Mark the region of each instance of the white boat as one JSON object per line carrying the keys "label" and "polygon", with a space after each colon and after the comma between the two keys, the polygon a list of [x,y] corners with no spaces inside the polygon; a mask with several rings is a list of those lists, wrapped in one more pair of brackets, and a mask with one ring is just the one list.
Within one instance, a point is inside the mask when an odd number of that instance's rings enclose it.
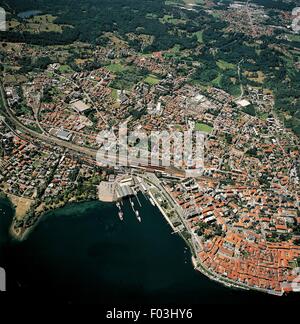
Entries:
{"label": "white boat", "polygon": [[149,199],[152,205],[155,206],[155,204],[152,198],[150,197]]}
{"label": "white boat", "polygon": [[140,223],[141,221],[141,217],[139,216],[139,212],[137,209],[135,212],[137,218]]}
{"label": "white boat", "polygon": [[118,214],[121,221],[123,221],[123,213],[121,210]]}

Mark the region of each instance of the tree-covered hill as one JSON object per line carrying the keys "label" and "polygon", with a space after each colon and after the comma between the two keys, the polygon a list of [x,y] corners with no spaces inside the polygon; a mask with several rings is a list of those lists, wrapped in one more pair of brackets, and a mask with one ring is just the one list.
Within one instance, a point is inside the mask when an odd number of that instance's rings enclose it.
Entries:
{"label": "tree-covered hill", "polygon": [[132,0],[30,0],[26,1],[20,0],[12,0],[8,3],[5,1],[0,1],[0,5],[17,18],[17,13],[28,10],[38,10],[56,17],[55,23],[71,26],[73,28],[64,28],[63,33],[42,33],[35,35],[29,34],[25,32],[21,34],[12,30],[5,33],[0,33],[1,40],[10,41],[24,41],[29,43],[42,45],[55,44],[63,44],[72,42],[76,40],[97,44],[102,41],[100,39],[104,32],[116,32],[123,37],[129,33],[142,34],[154,36],[154,41],[149,49],[153,51],[167,49],[177,44],[181,45],[184,48],[191,48],[195,47],[197,42],[196,38],[180,32],[171,24],[161,22],[161,20],[166,14],[171,12],[174,8],[165,5],[165,1],[161,0],[146,0],[142,1]]}

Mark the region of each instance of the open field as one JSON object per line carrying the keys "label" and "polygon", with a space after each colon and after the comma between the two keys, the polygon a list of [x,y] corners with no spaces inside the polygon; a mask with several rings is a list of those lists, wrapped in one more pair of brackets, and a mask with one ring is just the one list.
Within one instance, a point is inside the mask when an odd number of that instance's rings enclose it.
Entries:
{"label": "open field", "polygon": [[164,23],[168,23],[176,25],[183,24],[187,23],[186,22],[185,20],[181,19],[177,19],[170,15],[165,15],[164,17],[159,19],[160,21],[160,22]]}
{"label": "open field", "polygon": [[183,0],[183,2],[187,5],[191,5],[202,4],[205,2],[202,0]]}
{"label": "open field", "polygon": [[118,94],[118,90],[113,88],[111,93],[111,97],[115,100],[118,100],[118,96],[119,98]]}
{"label": "open field", "polygon": [[54,22],[57,17],[50,15],[38,15],[33,17],[19,21],[15,20],[17,19],[12,19],[7,22],[8,28],[11,31],[18,31],[34,33],[51,32],[63,33],[62,32],[64,27],[68,26],[69,27],[73,27],[69,25],[65,25],[57,24]]}
{"label": "open field", "polygon": [[221,69],[224,70],[232,69],[236,69],[236,66],[234,64],[226,62],[227,61],[220,60],[216,62],[217,66]]}
{"label": "open field", "polygon": [[196,131],[199,131],[207,133],[211,133],[213,129],[214,128],[206,124],[202,123],[196,123],[195,128]]}
{"label": "open field", "polygon": [[261,84],[265,81],[265,76],[263,72],[261,71],[259,71],[255,73],[247,71],[246,70],[243,74],[250,80],[254,81],[258,83],[262,83]]}
{"label": "open field", "polygon": [[8,196],[12,202],[16,209],[15,211],[15,215],[17,219],[22,219],[26,214],[29,210],[33,202],[33,200],[28,199],[24,198],[9,194]]}
{"label": "open field", "polygon": [[27,25],[30,29],[37,30],[40,32],[62,32],[62,26],[54,23],[56,17],[55,17],[51,15],[42,15],[40,16],[36,16],[29,19]]}
{"label": "open field", "polygon": [[159,83],[160,81],[157,77],[151,74],[149,76],[145,78],[144,82],[148,83],[150,85],[155,85]]}
{"label": "open field", "polygon": [[61,65],[59,69],[60,72],[63,73],[70,73],[75,72],[69,67],[71,66],[65,65]]}
{"label": "open field", "polygon": [[7,22],[7,26],[8,30],[13,30],[20,25],[20,24],[21,23],[16,20],[12,19],[11,21]]}
{"label": "open field", "polygon": [[289,41],[300,42],[300,35],[298,34],[289,34],[288,37]]}
{"label": "open field", "polygon": [[195,33],[196,36],[199,43],[203,43],[203,31],[199,31]]}
{"label": "open field", "polygon": [[119,63],[114,63],[112,64],[111,64],[105,67],[109,70],[109,71],[113,73],[117,73],[124,72],[126,69],[126,67]]}
{"label": "open field", "polygon": [[220,84],[222,76],[220,72],[217,78],[216,78],[211,82],[213,86],[220,87]]}

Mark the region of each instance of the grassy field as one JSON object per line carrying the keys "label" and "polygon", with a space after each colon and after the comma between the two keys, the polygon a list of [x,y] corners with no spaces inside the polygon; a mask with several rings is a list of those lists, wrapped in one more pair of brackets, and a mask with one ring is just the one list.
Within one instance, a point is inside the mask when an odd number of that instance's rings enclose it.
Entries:
{"label": "grassy field", "polygon": [[256,73],[254,72],[246,71],[242,74],[244,75],[250,80],[263,84],[265,80],[265,76],[263,72],[261,71],[257,71]]}
{"label": "grassy field", "polygon": [[233,87],[232,88],[230,92],[231,95],[237,98],[238,96],[239,98],[241,94],[241,90],[240,85],[237,84]]}
{"label": "grassy field", "polygon": [[177,45],[173,45],[175,46],[169,50],[170,53],[179,54],[180,52],[181,47],[180,46],[179,44],[175,44]]}
{"label": "grassy field", "polygon": [[211,82],[213,86],[220,87],[220,83],[221,81],[222,75],[219,73],[218,77]]}
{"label": "grassy field", "polygon": [[119,61],[115,63],[107,66],[106,67],[107,69],[116,75],[116,78],[110,84],[111,88],[118,89],[122,90],[122,89],[130,91],[135,84],[144,80],[148,77],[149,77],[148,82],[152,83],[156,83],[157,81],[155,76],[153,75],[147,75],[147,72],[133,65],[126,66],[122,65]]}
{"label": "grassy field", "polygon": [[215,18],[220,18],[220,14],[219,13],[214,11],[214,13],[213,11],[211,15]]}
{"label": "grassy field", "polygon": [[53,78],[55,74],[52,72],[47,72],[46,74],[48,78]]}
{"label": "grassy field", "polygon": [[236,66],[235,65],[222,60],[220,60],[216,62],[217,66],[221,69],[223,70],[236,69]]}
{"label": "grassy field", "polygon": [[159,19],[161,21],[159,22],[165,23],[169,23],[174,25],[185,24],[186,22],[185,20],[181,19],[172,18],[174,17],[170,15],[165,15],[164,17]]}
{"label": "grassy field", "polygon": [[88,62],[92,62],[93,60],[91,58],[85,59],[78,58],[80,59],[75,59],[75,63],[78,65],[82,65]]}
{"label": "grassy field", "polygon": [[118,63],[113,63],[115,64],[111,64],[105,67],[111,72],[114,73],[118,73],[126,71],[126,66],[125,68],[122,64]]}
{"label": "grassy field", "polygon": [[147,76],[144,81],[144,82],[149,84],[150,85],[155,85],[159,83],[160,81],[157,77],[151,74],[152,75]]}
{"label": "grassy field", "polygon": [[166,0],[165,3],[167,5],[181,5],[179,4],[183,5],[185,2],[185,0]]}
{"label": "grassy field", "polygon": [[267,120],[267,119],[269,115],[268,113],[260,113],[259,112],[258,117],[263,120]]}
{"label": "grassy field", "polygon": [[203,43],[203,31],[199,31],[195,33],[196,36],[199,43]]}
{"label": "grassy field", "polygon": [[202,4],[205,2],[202,0],[183,0],[183,1],[186,5],[193,4],[193,5],[198,4]]}
{"label": "grassy field", "polygon": [[9,30],[12,30],[20,25],[20,22],[19,22],[15,20],[10,20],[12,21],[7,22],[7,26]]}
{"label": "grassy field", "polygon": [[37,30],[40,32],[62,32],[62,26],[54,23],[56,17],[55,17],[51,15],[42,15],[40,16],[36,16],[29,19],[28,18],[27,28],[28,26],[30,30]]}
{"label": "grassy field", "polygon": [[55,20],[57,17],[50,15],[38,15],[33,17],[32,17],[25,20],[19,21],[12,19],[7,22],[8,28],[9,30],[24,31],[32,33],[52,32],[56,32],[60,33],[63,31],[63,27],[65,27],[69,25],[63,25],[57,24],[56,25]]}
{"label": "grassy field", "polygon": [[70,73],[75,72],[67,65],[61,65],[59,69],[60,72],[63,73]]}
{"label": "grassy field", "polygon": [[146,18],[156,19],[157,17],[157,15],[152,13],[147,13],[146,16]]}
{"label": "grassy field", "polygon": [[291,41],[300,42],[300,35],[298,34],[289,34],[288,37],[289,41]]}
{"label": "grassy field", "polygon": [[13,75],[9,74],[6,74],[5,79],[7,83],[17,84],[28,81],[26,76],[22,75],[16,75],[18,74]]}
{"label": "grassy field", "polygon": [[203,132],[208,133],[208,134],[212,132],[213,129],[214,128],[206,124],[202,123],[196,123],[195,128],[196,131],[200,131]]}
{"label": "grassy field", "polygon": [[167,4],[165,5],[182,5],[182,6],[184,5],[189,7],[191,5],[202,5],[204,4],[204,0],[168,0],[164,2]]}
{"label": "grassy field", "polygon": [[119,90],[112,88],[112,92],[111,95],[114,100],[118,100],[118,92],[117,91]]}

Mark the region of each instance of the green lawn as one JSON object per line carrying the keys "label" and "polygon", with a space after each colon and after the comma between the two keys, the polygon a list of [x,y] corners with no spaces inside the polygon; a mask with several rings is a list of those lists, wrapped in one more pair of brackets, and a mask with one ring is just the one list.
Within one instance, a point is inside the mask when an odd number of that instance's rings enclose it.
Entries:
{"label": "green lawn", "polygon": [[222,76],[219,72],[219,74],[217,78],[216,78],[212,81],[211,82],[212,85],[218,87],[220,87],[220,84]]}
{"label": "green lawn", "polygon": [[174,25],[185,24],[186,22],[185,20],[181,19],[177,19],[170,15],[165,15],[164,17],[159,19],[161,23],[169,23]]}
{"label": "green lawn", "polygon": [[216,62],[217,65],[220,69],[225,70],[232,69],[236,69],[235,65],[222,60],[220,60]]}
{"label": "green lawn", "polygon": [[47,72],[47,77],[51,78],[55,75],[54,74],[53,72]]}
{"label": "green lawn", "polygon": [[[110,84],[111,88],[129,90],[131,90],[133,86],[139,82],[143,81],[146,77],[147,74],[142,70],[133,66],[128,66],[130,67],[122,68],[123,70],[119,69],[119,72],[116,72],[116,77]],[[116,68],[115,65],[114,68]]]}
{"label": "green lawn", "polygon": [[231,95],[237,98],[238,97],[241,95],[241,89],[239,84],[237,84],[232,87],[231,88],[229,92]]}
{"label": "green lawn", "polygon": [[126,70],[126,66],[125,68],[122,64],[118,63],[114,63],[116,64],[111,64],[105,67],[109,70],[109,71],[113,73],[117,73],[124,72]]}
{"label": "green lawn", "polygon": [[196,131],[200,131],[203,132],[208,133],[208,134],[212,132],[213,129],[214,128],[206,124],[202,123],[196,123],[195,128]]}
{"label": "green lawn", "polygon": [[202,4],[205,2],[202,0],[184,0],[182,1],[186,4]]}
{"label": "green lawn", "polygon": [[56,17],[51,15],[38,15],[40,16],[35,16],[29,19],[28,20],[26,24],[24,26],[24,31],[35,32],[40,32],[38,33],[45,32],[55,32],[62,33],[63,31],[63,25],[61,24],[56,24],[55,21]]}
{"label": "green lawn", "polygon": [[199,43],[203,43],[203,31],[199,31],[194,34],[197,36],[197,39]]}
{"label": "green lawn", "polygon": [[146,16],[146,18],[153,18],[153,19],[157,18],[157,15],[152,13],[147,13]]}
{"label": "green lawn", "polygon": [[215,12],[215,10],[212,14],[213,17],[215,18],[219,18],[220,16],[219,12]]}
{"label": "green lawn", "polygon": [[63,73],[70,73],[75,72],[67,65],[61,65],[59,69],[60,72]]}
{"label": "green lawn", "polygon": [[300,35],[298,34],[288,34],[288,38],[290,42],[291,41],[300,42]]}
{"label": "green lawn", "polygon": [[161,81],[155,76],[150,74],[150,75],[145,78],[144,82],[149,84],[150,85],[155,85],[159,83]]}
{"label": "green lawn", "polygon": [[117,91],[119,90],[115,89],[112,89],[112,91],[111,95],[113,99],[117,100],[118,98],[118,92]]}
{"label": "green lawn", "polygon": [[267,119],[269,115],[268,113],[260,113],[259,112],[258,117],[263,120],[267,120]]}
{"label": "green lawn", "polygon": [[184,1],[182,0],[166,0],[165,3],[167,5],[176,5],[180,4],[180,5],[184,4]]}

